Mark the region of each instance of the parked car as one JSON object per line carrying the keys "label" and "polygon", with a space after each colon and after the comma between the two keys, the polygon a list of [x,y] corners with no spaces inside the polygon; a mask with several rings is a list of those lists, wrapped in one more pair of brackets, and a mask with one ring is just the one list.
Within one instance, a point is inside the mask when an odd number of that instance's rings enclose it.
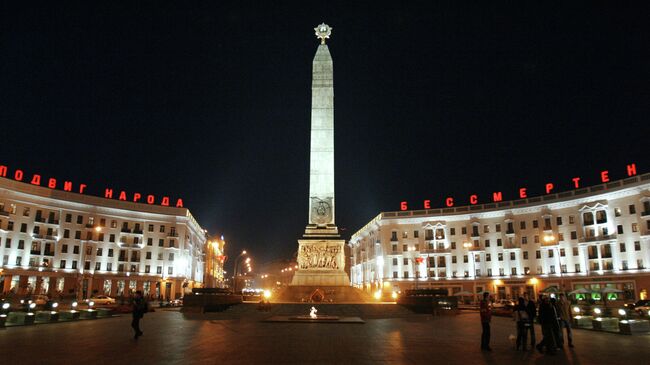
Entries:
{"label": "parked car", "polygon": [[105,295],[98,295],[86,300],[87,304],[88,303],[92,301],[96,305],[102,305],[115,304],[116,300],[113,298],[109,297]]}
{"label": "parked car", "polygon": [[634,309],[638,314],[643,315],[648,315],[650,310],[650,300],[638,300],[634,305]]}
{"label": "parked car", "polygon": [[507,299],[501,299],[496,301],[492,304],[492,308],[495,309],[510,309],[514,308],[515,303],[511,300]]}
{"label": "parked car", "polygon": [[170,306],[182,306],[183,304],[183,297],[181,297],[170,301]]}

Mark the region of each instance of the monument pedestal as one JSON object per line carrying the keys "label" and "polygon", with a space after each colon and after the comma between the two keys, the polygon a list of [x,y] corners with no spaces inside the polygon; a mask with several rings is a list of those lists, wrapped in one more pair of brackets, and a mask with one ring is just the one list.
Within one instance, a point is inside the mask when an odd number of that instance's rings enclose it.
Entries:
{"label": "monument pedestal", "polygon": [[299,240],[298,259],[298,269],[295,273],[291,285],[294,286],[350,286],[349,276],[344,272],[345,262],[345,257],[344,250],[345,240],[339,239],[337,235],[332,238],[325,236],[318,237],[304,235],[309,238]]}

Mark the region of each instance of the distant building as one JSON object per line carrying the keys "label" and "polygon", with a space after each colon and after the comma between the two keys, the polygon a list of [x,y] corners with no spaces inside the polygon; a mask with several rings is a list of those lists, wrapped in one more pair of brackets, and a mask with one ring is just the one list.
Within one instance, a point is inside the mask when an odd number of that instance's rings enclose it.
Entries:
{"label": "distant building", "polygon": [[486,291],[495,292],[498,298],[514,298],[525,292],[532,293],[552,286],[568,291],[583,288],[598,291],[608,288],[620,290],[617,295],[629,299],[646,298],[650,285],[650,173],[587,188],[520,200],[451,208],[381,213],[353,235],[349,243],[351,250],[351,285],[369,290],[399,291],[417,286],[423,288],[445,288],[451,294],[463,291],[474,294]]}
{"label": "distant building", "polygon": [[125,296],[136,290],[142,290],[146,296],[174,299],[193,287],[203,285],[203,250],[207,235],[186,208],[167,207],[107,199],[50,189],[0,178],[0,255],[1,259],[0,288],[4,293],[13,292],[17,294],[38,293],[83,298],[96,294],[104,294],[115,297]]}
{"label": "distant building", "polygon": [[222,238],[212,237],[206,242],[205,249],[205,270],[204,287],[211,288],[223,288],[226,286],[224,274],[224,264],[226,260],[225,247],[226,241]]}

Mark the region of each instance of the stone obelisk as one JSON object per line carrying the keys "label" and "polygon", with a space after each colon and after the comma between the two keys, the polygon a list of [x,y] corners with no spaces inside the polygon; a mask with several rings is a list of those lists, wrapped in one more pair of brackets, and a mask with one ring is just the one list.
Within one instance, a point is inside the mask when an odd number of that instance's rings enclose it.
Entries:
{"label": "stone obelisk", "polygon": [[312,96],[310,162],[309,217],[303,238],[299,240],[298,257],[299,270],[294,274],[292,285],[309,286],[334,286],[349,285],[349,279],[344,270],[345,264],[344,246],[345,241],[340,238],[335,222],[334,161],[334,102],[333,79],[333,63],[326,41],[330,37],[332,28],[323,23],[313,29],[321,42],[313,59],[312,78]]}

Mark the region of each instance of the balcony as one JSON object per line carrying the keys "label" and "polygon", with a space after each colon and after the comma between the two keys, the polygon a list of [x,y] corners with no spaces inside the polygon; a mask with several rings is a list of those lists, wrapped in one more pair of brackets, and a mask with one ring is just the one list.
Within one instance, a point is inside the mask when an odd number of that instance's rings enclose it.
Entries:
{"label": "balcony", "polygon": [[144,232],[140,229],[141,230],[133,230],[133,234],[135,234],[142,235],[143,233]]}
{"label": "balcony", "polygon": [[642,217],[650,217],[650,210],[646,211],[644,211],[640,213]]}
{"label": "balcony", "polygon": [[57,225],[59,224],[59,220],[53,219],[48,219],[47,223],[50,224]]}
{"label": "balcony", "polygon": [[34,221],[40,223],[45,223],[46,221],[46,219],[42,217],[37,217],[39,216],[35,217]]}
{"label": "balcony", "polygon": [[44,236],[41,234],[32,234],[32,238],[37,239],[42,239]]}
{"label": "balcony", "polygon": [[40,255],[41,253],[41,251],[39,250],[30,250],[30,254],[33,255]]}
{"label": "balcony", "polygon": [[94,228],[94,225],[92,224],[86,224],[85,226],[86,228],[90,228],[90,229]]}
{"label": "balcony", "polygon": [[46,251],[42,254],[45,256],[54,256],[55,254],[55,252],[53,251]]}
{"label": "balcony", "polygon": [[132,232],[131,229],[127,228],[122,228],[121,231],[123,233],[130,233]]}
{"label": "balcony", "polygon": [[507,235],[514,235],[515,233],[515,231],[513,230],[506,230],[505,233]]}
{"label": "balcony", "polygon": [[586,243],[604,241],[609,241],[614,240],[618,237],[617,236],[616,234],[608,234],[610,235],[606,235],[587,237],[580,237],[578,240],[579,243]]}
{"label": "balcony", "polygon": [[5,210],[0,210],[0,216],[4,216],[9,217],[10,212],[4,211]]}
{"label": "balcony", "polygon": [[506,249],[519,249],[521,248],[521,244],[519,243],[511,243],[513,244],[508,243],[504,243],[503,248]]}
{"label": "balcony", "polygon": [[430,249],[426,249],[419,251],[422,253],[451,253],[451,248],[428,248]]}
{"label": "balcony", "polygon": [[47,240],[51,240],[56,241],[57,239],[57,237],[53,235],[46,235],[43,237]]}

